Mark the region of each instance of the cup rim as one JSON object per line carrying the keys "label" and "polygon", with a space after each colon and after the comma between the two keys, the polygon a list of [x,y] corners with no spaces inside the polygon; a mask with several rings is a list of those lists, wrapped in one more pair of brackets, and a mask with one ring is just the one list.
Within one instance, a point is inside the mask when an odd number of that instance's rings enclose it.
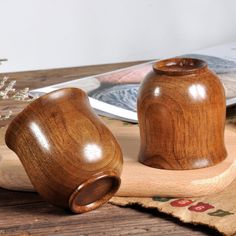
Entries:
{"label": "cup rim", "polygon": [[17,124],[18,120],[21,120],[22,123],[22,117],[25,113],[29,111],[30,109],[31,108],[35,106],[40,102],[44,100],[47,100],[50,96],[54,95],[63,91],[79,91],[85,95],[86,97],[87,95],[82,89],[71,87],[67,87],[69,88],[63,88],[55,90],[51,92],[45,94],[39,97],[28,104],[27,105],[23,110],[16,115],[10,123],[7,128],[5,135],[5,141],[7,144],[7,141],[9,138],[11,132],[9,131],[13,129],[14,129],[15,125]]}
{"label": "cup rim", "polygon": [[[157,61],[157,62],[153,64],[153,69],[157,74],[172,75],[179,75],[177,76],[193,74],[203,72],[207,67],[207,63],[203,60],[195,58],[181,57],[175,57],[177,58],[173,58]],[[177,66],[171,68],[172,65]]]}
{"label": "cup rim", "polygon": [[[121,180],[119,176],[116,172],[109,170],[111,171],[105,171],[99,174],[93,176],[81,184],[74,190],[70,196],[69,201],[69,207],[72,212],[77,213],[84,213],[95,209],[99,207],[108,201],[118,190],[120,186],[121,182]],[[91,184],[101,180],[105,179],[108,178],[115,182],[114,183],[111,188],[105,195],[98,199],[90,203],[83,205],[79,205],[76,201],[77,198],[81,192],[83,190]]]}

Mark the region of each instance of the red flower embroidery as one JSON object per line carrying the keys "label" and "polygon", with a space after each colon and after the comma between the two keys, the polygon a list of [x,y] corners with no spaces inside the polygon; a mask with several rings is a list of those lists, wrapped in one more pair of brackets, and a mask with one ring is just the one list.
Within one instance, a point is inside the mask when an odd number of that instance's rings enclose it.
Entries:
{"label": "red flower embroidery", "polygon": [[170,205],[174,207],[184,207],[189,205],[193,203],[193,201],[188,199],[177,199],[177,200],[170,202]]}
{"label": "red flower embroidery", "polygon": [[189,207],[188,209],[191,211],[200,212],[204,212],[208,210],[209,209],[211,209],[215,207],[207,203],[200,202],[195,205]]}

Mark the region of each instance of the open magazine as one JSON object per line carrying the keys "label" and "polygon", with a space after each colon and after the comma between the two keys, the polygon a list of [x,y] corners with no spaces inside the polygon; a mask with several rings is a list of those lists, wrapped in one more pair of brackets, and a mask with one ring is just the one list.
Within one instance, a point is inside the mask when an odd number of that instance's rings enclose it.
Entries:
{"label": "open magazine", "polygon": [[[78,79],[41,88],[30,91],[29,95],[33,97],[38,97],[46,93],[48,93],[61,88],[72,87],[80,88],[87,92],[91,106],[95,109],[98,114],[107,116],[123,120],[137,123],[137,114],[136,105],[138,90],[141,82],[144,78],[146,74],[152,70],[152,65],[155,61],[145,63],[130,67],[106,73],[80,79]],[[180,55],[180,57],[190,57],[204,60],[208,63],[208,67],[218,75],[224,86],[226,94],[226,105],[229,106],[236,104],[236,42],[227,44],[196,51],[190,54]]]}

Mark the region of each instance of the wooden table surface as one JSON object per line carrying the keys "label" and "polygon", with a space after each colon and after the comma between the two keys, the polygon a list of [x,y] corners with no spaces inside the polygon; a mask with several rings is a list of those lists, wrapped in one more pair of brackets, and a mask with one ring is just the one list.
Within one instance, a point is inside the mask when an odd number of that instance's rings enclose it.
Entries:
{"label": "wooden table surface", "polygon": [[[46,202],[36,193],[17,192],[0,189],[0,234],[13,235],[111,235],[205,235],[219,235],[217,232],[204,226],[196,226],[182,223],[178,220],[172,217],[150,209],[143,209],[137,206],[133,206],[132,208],[115,206],[108,203],[96,210],[82,215],[75,215],[50,205]],[[11,80],[16,80],[16,88],[21,88],[30,87],[30,89],[41,87],[56,83],[105,72],[137,64],[136,61],[131,63],[124,63],[105,65],[79,67],[77,68],[56,69],[40,71],[23,72],[6,74],[0,74],[0,78],[7,74]],[[14,102],[6,100],[0,100],[0,115],[10,109],[14,111],[13,115],[21,110],[26,104],[25,102]],[[0,126],[6,125],[10,120],[5,121],[0,121]]]}

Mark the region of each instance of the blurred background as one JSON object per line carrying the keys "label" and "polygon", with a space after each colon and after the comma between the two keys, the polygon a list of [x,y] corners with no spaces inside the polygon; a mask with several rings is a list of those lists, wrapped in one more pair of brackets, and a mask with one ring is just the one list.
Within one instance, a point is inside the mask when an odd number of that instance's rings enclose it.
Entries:
{"label": "blurred background", "polygon": [[4,63],[0,68],[1,72],[32,70],[110,63],[161,58],[176,55],[219,44],[236,41],[236,0],[230,0],[123,0],[19,0],[0,0],[0,58],[6,58],[10,61]]}

